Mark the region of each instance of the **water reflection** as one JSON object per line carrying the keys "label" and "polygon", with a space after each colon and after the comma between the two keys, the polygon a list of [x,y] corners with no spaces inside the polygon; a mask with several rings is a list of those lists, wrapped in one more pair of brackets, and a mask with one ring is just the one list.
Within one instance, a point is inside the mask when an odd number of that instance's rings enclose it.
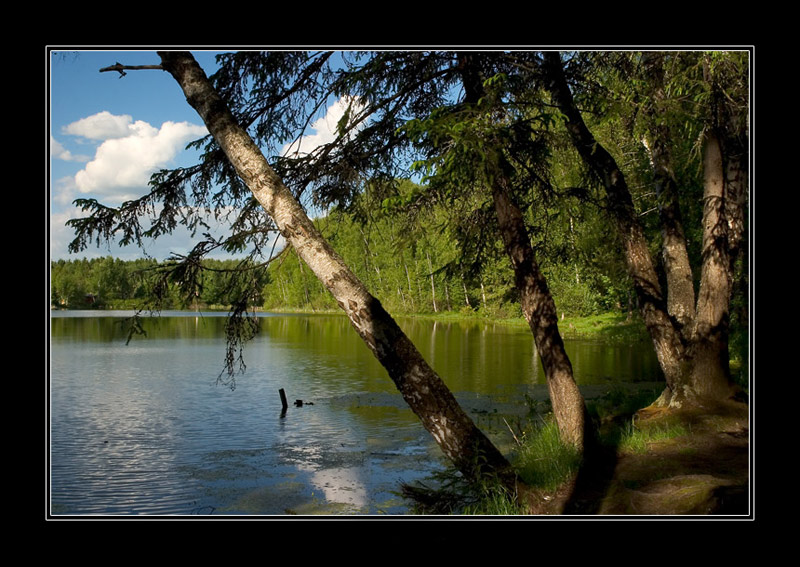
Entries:
{"label": "water reflection", "polygon": [[[259,335],[245,347],[246,373],[237,377],[235,390],[216,385],[225,353],[224,318],[216,314],[147,319],[147,336],[136,336],[125,346],[124,313],[71,317],[55,314],[51,321],[50,384],[51,503],[54,514],[178,514],[403,513],[404,507],[395,496],[399,481],[411,482],[443,466],[440,451],[404,402],[384,371],[343,316],[263,316]],[[399,319],[400,324],[477,422],[501,446],[511,441],[501,416],[525,414],[525,396],[547,397],[540,365],[528,331],[479,322],[436,323],[418,319]],[[567,341],[578,381],[584,386],[609,384],[611,380],[654,380],[660,377],[654,356],[648,350]],[[283,419],[278,389],[285,388],[290,405]],[[314,403],[294,408],[295,398]]]}

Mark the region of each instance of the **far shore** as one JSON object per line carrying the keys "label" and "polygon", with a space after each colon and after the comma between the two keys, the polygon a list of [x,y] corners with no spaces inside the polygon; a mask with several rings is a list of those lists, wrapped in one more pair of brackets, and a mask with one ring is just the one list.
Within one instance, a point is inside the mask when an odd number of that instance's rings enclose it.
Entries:
{"label": "far shore", "polygon": [[[630,342],[650,339],[639,314],[606,313],[597,315],[581,317],[562,315],[559,320],[559,331],[564,338],[591,338],[607,341],[619,341]],[[500,317],[480,312],[448,311],[417,313],[391,313],[397,319],[425,319],[443,322],[486,322],[514,327],[527,328],[529,323],[522,317]],[[253,307],[251,312],[296,315],[331,315],[344,316],[343,311],[336,309],[310,309]],[[224,314],[229,312],[229,308],[221,305],[212,305],[185,309],[166,309],[152,314],[156,315],[173,312],[190,313],[205,313]],[[105,313],[116,311],[137,312],[133,307],[119,305],[101,309],[88,309],[101,317]],[[143,309],[142,314],[147,315],[149,311]],[[53,309],[53,311],[71,311]]]}

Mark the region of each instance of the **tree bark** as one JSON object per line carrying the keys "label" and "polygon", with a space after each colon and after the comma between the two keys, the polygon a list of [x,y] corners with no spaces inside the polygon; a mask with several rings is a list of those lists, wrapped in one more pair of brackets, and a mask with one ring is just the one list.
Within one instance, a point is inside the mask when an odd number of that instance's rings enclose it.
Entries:
{"label": "tree bark", "polygon": [[[510,166],[499,151],[487,150],[490,171],[486,178],[492,178],[491,187],[498,224],[505,248],[514,270],[516,287],[520,295],[520,301],[523,314],[530,327],[542,364],[548,386],[551,403],[562,441],[583,451],[587,438],[587,428],[590,423],[583,397],[574,379],[573,369],[558,328],[556,306],[543,275],[539,269],[521,211],[513,199],[510,181]],[[459,66],[466,95],[465,102],[475,104],[484,94],[480,72],[470,54],[459,54]]]}
{"label": "tree bark", "polygon": [[742,249],[745,235],[745,211],[748,191],[747,180],[747,157],[745,151],[738,142],[729,138],[723,144],[726,157],[725,198],[725,213],[728,226],[728,240],[731,262],[735,261]]}
{"label": "tree bark", "polygon": [[574,379],[573,370],[558,328],[556,307],[545,278],[538,267],[520,209],[511,199],[508,191],[501,179],[497,179],[493,191],[494,203],[503,242],[514,269],[516,286],[520,295],[521,307],[533,335],[536,349],[539,354],[545,374],[554,415],[563,441],[583,450],[587,436],[588,417],[584,400]]}
{"label": "tree bark", "polygon": [[574,102],[562,70],[559,52],[546,52],[543,56],[546,85],[554,102],[566,119],[566,127],[576,149],[586,163],[602,182],[606,190],[608,210],[616,224],[623,246],[628,271],[633,281],[645,324],[652,338],[656,354],[669,388],[680,383],[682,379],[684,347],[669,315],[667,307],[643,231],[637,219],[632,199],[623,174],[612,157],[590,132]]}
{"label": "tree bark", "polygon": [[236,122],[227,106],[214,90],[203,71],[188,52],[160,52],[163,66],[181,86],[188,102],[198,113],[243,180],[303,260],[332,294],[366,344],[385,368],[408,404],[435,439],[445,454],[468,478],[475,479],[495,474],[508,486],[514,486],[515,478],[507,460],[477,427],[459,405],[450,391],[375,297],[370,294],[318,231],[301,206],[269,165],[261,152],[246,132]]}
{"label": "tree bark", "polygon": [[632,199],[624,177],[613,158],[590,132],[575,104],[565,78],[558,52],[544,53],[543,69],[553,101],[566,118],[566,126],[574,145],[584,161],[602,181],[606,191],[608,208],[624,243],[624,252],[629,272],[633,279],[645,323],[653,340],[658,359],[668,386],[655,405],[677,407],[689,404],[697,405],[729,398],[736,392],[729,380],[727,318],[730,295],[729,261],[724,216],[724,172],[719,143],[713,135],[707,140],[704,168],[705,177],[703,258],[701,284],[693,319],[686,322],[688,333],[681,333],[682,325],[671,315],[663,296],[643,231],[636,217]]}
{"label": "tree bark", "polygon": [[725,213],[725,171],[720,140],[711,132],[706,138],[704,149],[704,199],[702,255],[703,259],[700,285],[697,304],[697,312],[693,326],[690,357],[692,361],[691,376],[688,382],[695,390],[695,395],[710,398],[729,394],[730,386],[728,339],[729,308],[732,286],[729,255],[728,228]]}
{"label": "tree bark", "polygon": [[695,313],[695,297],[692,273],[678,199],[678,191],[669,148],[670,132],[666,120],[664,105],[665,99],[663,80],[663,54],[656,52],[648,52],[643,55],[645,71],[652,87],[651,100],[644,108],[651,132],[646,144],[650,154],[659,206],[663,242],[662,251],[667,287],[667,310],[679,325],[682,332],[692,323]]}
{"label": "tree bark", "polygon": [[746,269],[748,251],[746,247],[746,211],[748,196],[748,154],[745,142],[740,139],[740,135],[735,131],[736,127],[729,118],[727,128],[721,143],[725,165],[724,212],[728,228],[729,270],[731,279],[735,280],[736,270],[736,262],[741,259],[744,264],[741,274],[742,279],[739,283],[743,289],[747,289]]}

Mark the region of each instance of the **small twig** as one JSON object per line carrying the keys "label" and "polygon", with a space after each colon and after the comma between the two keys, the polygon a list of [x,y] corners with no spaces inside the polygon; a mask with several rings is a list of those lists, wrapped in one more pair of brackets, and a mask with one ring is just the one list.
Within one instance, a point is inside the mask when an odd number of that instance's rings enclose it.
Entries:
{"label": "small twig", "polygon": [[163,66],[159,64],[160,65],[147,65],[131,66],[123,65],[118,62],[115,65],[103,68],[98,71],[103,72],[116,71],[120,73],[120,78],[126,75],[125,70],[139,70],[150,69],[163,70]]}
{"label": "small twig", "polygon": [[506,424],[514,439],[518,446],[522,446],[522,444],[515,434],[513,430],[505,418],[503,418],[504,423]]}

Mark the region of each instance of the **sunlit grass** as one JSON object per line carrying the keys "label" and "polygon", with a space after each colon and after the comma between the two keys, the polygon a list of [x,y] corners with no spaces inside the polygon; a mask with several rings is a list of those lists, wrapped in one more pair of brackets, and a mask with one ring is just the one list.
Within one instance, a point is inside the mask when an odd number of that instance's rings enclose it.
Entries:
{"label": "sunlit grass", "polygon": [[556,488],[578,470],[581,462],[581,454],[573,447],[562,442],[557,426],[553,420],[534,427],[525,434],[515,460],[515,466],[521,478],[527,485],[547,490],[551,490]]}
{"label": "sunlit grass", "polygon": [[[527,486],[545,491],[554,490],[576,473],[581,463],[581,455],[577,450],[561,441],[557,426],[551,418],[528,429],[520,441],[520,446],[513,461],[514,466],[520,478]],[[485,491],[484,496],[479,500],[465,507],[460,513],[470,515],[521,515],[527,512],[512,495],[500,487],[492,487]]]}
{"label": "sunlit grass", "polygon": [[593,316],[568,318],[559,321],[559,329],[565,338],[595,338],[610,342],[632,342],[648,339],[648,334],[641,317],[637,314],[629,315],[616,313],[607,313]]}
{"label": "sunlit grass", "polygon": [[638,426],[632,421],[624,429],[621,433],[619,441],[619,450],[623,452],[637,453],[639,454],[646,453],[652,443],[667,441],[690,434],[691,431],[689,427],[681,423],[661,423],[643,426]]}

